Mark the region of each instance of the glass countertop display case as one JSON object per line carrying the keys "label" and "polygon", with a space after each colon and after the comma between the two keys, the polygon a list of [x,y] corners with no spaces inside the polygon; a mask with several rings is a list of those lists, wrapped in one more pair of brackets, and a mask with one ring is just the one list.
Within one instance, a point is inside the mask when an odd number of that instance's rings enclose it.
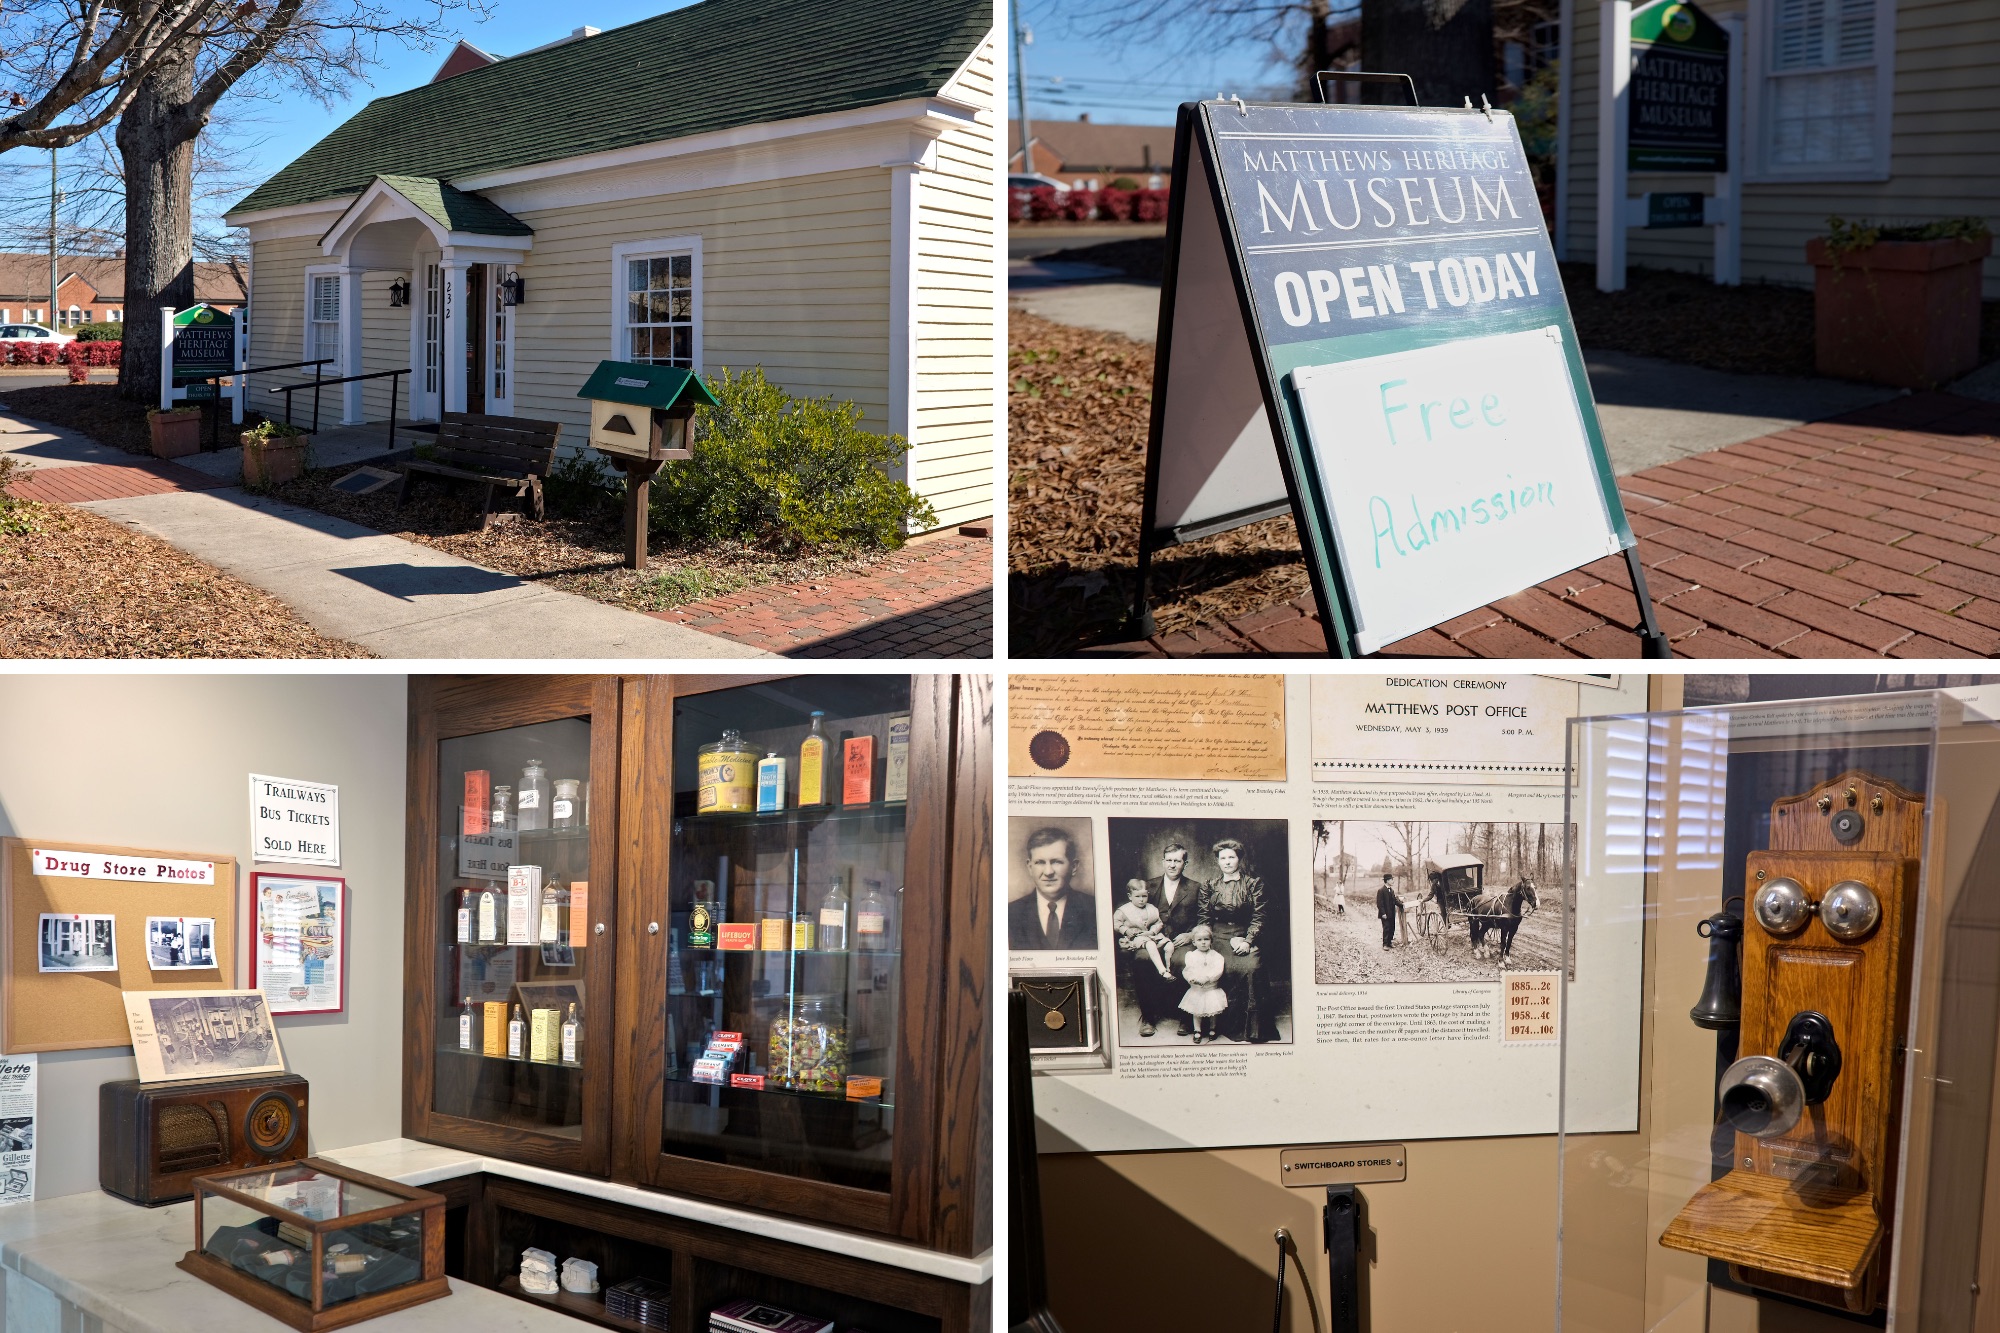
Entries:
{"label": "glass countertop display case", "polygon": [[195,1179],[195,1245],[178,1266],[294,1327],[311,1332],[343,1325],[449,1295],[444,1269],[444,1198],[313,1158],[276,1166]]}
{"label": "glass countertop display case", "polygon": [[1571,724],[1569,797],[1578,895],[1566,922],[1573,954],[1597,959],[1614,979],[1570,977],[1560,1018],[1563,1073],[1559,1244],[1559,1326],[1574,1333],[1641,1333],[1669,1329],[1880,1327],[1935,1331],[2000,1328],[2000,1162],[1993,1130],[1996,1054],[2000,1054],[2000,714],[2000,690],[1978,687],[1582,719]]}

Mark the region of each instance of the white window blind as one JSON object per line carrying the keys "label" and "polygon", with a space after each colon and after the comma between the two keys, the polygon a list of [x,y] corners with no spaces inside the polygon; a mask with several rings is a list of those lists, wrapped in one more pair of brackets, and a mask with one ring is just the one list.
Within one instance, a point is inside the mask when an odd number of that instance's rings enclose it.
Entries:
{"label": "white window blind", "polygon": [[1775,0],[1770,85],[1770,165],[1776,168],[1866,167],[1876,154],[1877,80],[1875,40],[1877,0]]}
{"label": "white window blind", "polygon": [[339,324],[341,316],[340,277],[336,274],[311,275],[309,301],[310,329],[307,360],[328,359],[337,362],[340,352]]}

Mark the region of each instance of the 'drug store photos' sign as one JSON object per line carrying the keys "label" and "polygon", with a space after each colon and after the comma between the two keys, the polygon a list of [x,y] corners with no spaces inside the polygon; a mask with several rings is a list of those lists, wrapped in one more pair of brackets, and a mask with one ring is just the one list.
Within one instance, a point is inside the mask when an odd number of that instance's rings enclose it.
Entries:
{"label": "'drug store photos' sign", "polygon": [[1431,626],[1632,545],[1531,175],[1512,117],[1482,110],[1238,103],[1235,99],[1182,106],[1177,134],[1175,199],[1156,377],[1141,576],[1152,549],[1289,511],[1295,513],[1332,650],[1344,656],[1374,652]]}

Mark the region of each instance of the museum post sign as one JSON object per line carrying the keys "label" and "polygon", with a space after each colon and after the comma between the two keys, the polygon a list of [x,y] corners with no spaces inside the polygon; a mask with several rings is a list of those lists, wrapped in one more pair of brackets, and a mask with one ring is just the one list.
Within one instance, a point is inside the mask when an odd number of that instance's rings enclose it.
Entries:
{"label": "museum post sign", "polygon": [[[237,373],[245,364],[244,323],[230,312],[204,303],[180,310],[161,308],[161,410],[171,410],[177,403],[209,401],[222,397],[231,400],[232,421],[241,424],[245,378]],[[230,381],[217,384],[209,381],[226,375]]]}
{"label": "museum post sign", "polygon": [[1247,103],[1231,100],[1182,105],[1159,332],[1136,617],[1146,621],[1145,578],[1153,550],[1286,512],[1294,513],[1331,650],[1343,656],[1363,654],[1604,556],[1626,554],[1650,657],[1667,655],[1655,626],[1523,147],[1511,116],[1487,110]]}

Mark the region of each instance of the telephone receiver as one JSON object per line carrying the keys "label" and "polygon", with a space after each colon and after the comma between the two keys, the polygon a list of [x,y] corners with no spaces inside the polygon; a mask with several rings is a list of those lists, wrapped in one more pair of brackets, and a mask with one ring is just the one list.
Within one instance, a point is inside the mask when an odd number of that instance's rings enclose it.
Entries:
{"label": "telephone receiver", "polygon": [[1728,1171],[1696,1192],[1662,1234],[1661,1245],[1725,1261],[1744,1284],[1857,1314],[1875,1311],[1887,1290],[1889,1222],[1895,1215],[1897,1121],[1902,1098],[1902,1034],[1906,1024],[1925,808],[1923,798],[1858,769],[1773,804],[1769,847],[1747,858],[1745,914],[1717,913],[1698,926],[1710,942],[1709,973],[1689,1018],[1704,1029],[1738,1029],[1738,1055],[1717,1084],[1717,1122],[1735,1137]]}

